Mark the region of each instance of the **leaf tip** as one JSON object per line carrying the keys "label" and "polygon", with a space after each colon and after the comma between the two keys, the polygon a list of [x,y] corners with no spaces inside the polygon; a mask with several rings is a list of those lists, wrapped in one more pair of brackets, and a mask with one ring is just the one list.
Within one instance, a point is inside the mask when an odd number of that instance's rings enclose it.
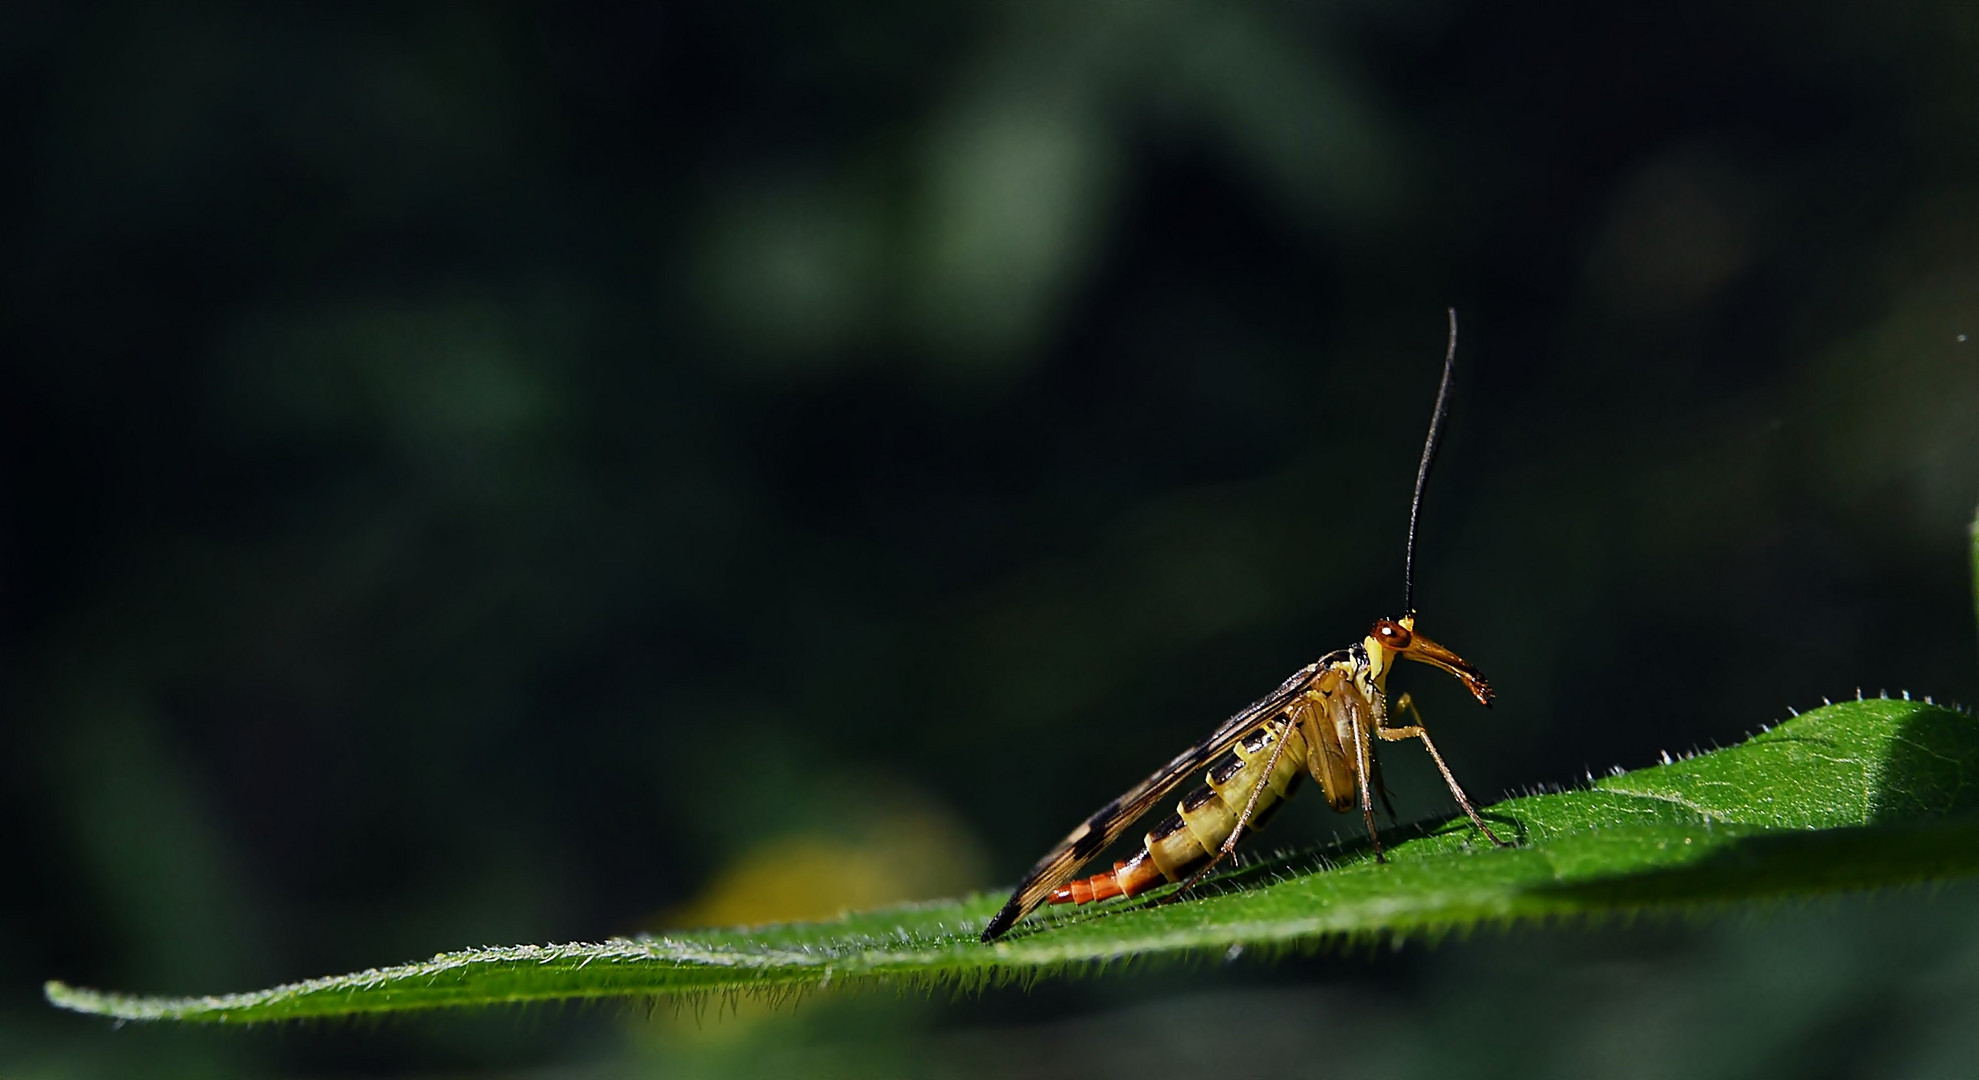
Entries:
{"label": "leaf tip", "polygon": [[102,995],[97,992],[71,986],[59,980],[50,979],[44,982],[43,990],[44,998],[50,1005],[71,1011],[94,1014],[103,1012]]}

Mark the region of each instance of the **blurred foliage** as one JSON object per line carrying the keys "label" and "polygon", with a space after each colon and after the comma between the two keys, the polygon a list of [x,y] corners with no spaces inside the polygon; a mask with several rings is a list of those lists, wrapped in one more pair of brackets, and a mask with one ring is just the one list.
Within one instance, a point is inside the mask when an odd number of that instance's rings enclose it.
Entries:
{"label": "blurred foliage", "polygon": [[[1188,904],[1117,903],[1035,919],[992,944],[977,938],[998,897],[858,912],[827,922],[798,922],[582,944],[514,947],[439,954],[430,960],[245,993],[189,998],[148,998],[47,984],[52,1005],[123,1020],[253,1023],[315,1017],[565,999],[745,991],[777,993],[891,982],[928,987],[1029,983],[1079,966],[1120,965],[1140,957],[1322,944],[1330,938],[1403,940],[1539,919],[1596,918],[1947,880],[1979,872],[1979,790],[1965,781],[1979,766],[1979,724],[1967,714],[1909,701],[1870,700],[1826,707],[1769,730],[1739,746],[1596,781],[1585,789],[1508,800],[1484,812],[1521,841],[1514,847],[1485,847],[1463,818],[1391,848],[1383,866],[1368,845],[1273,859],[1212,878]],[[790,844],[721,878],[697,912],[763,922],[806,904],[792,878],[813,889],[815,905],[863,868],[857,851]],[[886,881],[884,866],[870,869],[864,879]]]}
{"label": "blurred foliage", "polygon": [[[0,1071],[17,1074],[323,1075],[674,1059],[605,1017],[248,1040],[105,1032],[41,1005],[42,978],[176,994],[272,983],[483,942],[594,939],[641,928],[772,845],[862,830],[861,788],[959,824],[987,887],[1282,674],[1393,613],[1411,470],[1452,302],[1468,332],[1454,430],[1427,509],[1419,588],[1426,628],[1489,672],[1502,704],[1480,725],[1437,686],[1414,687],[1460,777],[1482,795],[1735,738],[1756,719],[1882,686],[1972,701],[1977,679],[1962,530],[1979,490],[1979,70],[1969,6],[1671,4],[1562,13],[1449,3],[1034,5],[292,8],[27,3],[0,12],[6,255],[0,262],[0,630],[5,642],[4,857],[20,881],[0,919]],[[1025,1025],[1010,1047],[1139,1039],[1176,1062],[1228,1048],[1222,1036],[1173,1033],[1176,986],[1202,987],[1204,1017],[1339,1015],[1256,1043],[1423,1022],[1473,1033],[1480,1060],[1580,1062],[1489,1026],[1512,1008],[1479,989],[1564,964],[1535,990],[1558,1046],[1637,1046],[1735,999],[1785,1033],[1926,1046],[1915,1017],[1973,1004],[1975,921],[1958,898],[1886,920],[1849,906],[1751,929],[1468,947],[1256,974],[988,997],[961,1010],[868,1003],[778,1029],[791,1057],[824,1039],[903,1070]],[[1745,1071],[1871,1067],[1705,1023],[1694,1043],[1765,1047]],[[1443,809],[1434,773],[1391,754],[1404,817]],[[1335,821],[1294,804],[1274,831],[1322,838]],[[1923,1013],[1899,974],[1940,991]]]}
{"label": "blurred foliage", "polygon": [[984,877],[980,854],[969,834],[937,805],[915,802],[875,805],[869,788],[847,792],[837,821],[747,848],[718,872],[695,898],[663,914],[657,929],[736,926],[818,919],[903,901],[931,900],[962,889]]}

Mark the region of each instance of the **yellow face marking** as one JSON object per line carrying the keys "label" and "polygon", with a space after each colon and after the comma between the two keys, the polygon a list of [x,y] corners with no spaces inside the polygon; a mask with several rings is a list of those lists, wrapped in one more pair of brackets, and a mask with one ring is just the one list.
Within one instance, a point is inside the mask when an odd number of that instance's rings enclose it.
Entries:
{"label": "yellow face marking", "polygon": [[1373,634],[1363,638],[1363,646],[1369,658],[1368,670],[1370,679],[1377,685],[1385,685],[1385,677],[1390,664],[1389,650]]}

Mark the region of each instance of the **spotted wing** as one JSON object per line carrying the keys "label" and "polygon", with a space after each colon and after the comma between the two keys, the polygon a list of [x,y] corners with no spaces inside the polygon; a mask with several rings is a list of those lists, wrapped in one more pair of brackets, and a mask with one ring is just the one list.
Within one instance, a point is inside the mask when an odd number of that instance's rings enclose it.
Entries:
{"label": "spotted wing", "polygon": [[1276,691],[1222,722],[1207,738],[1189,748],[1147,779],[1094,813],[1037,863],[1016,888],[1007,904],[990,920],[982,935],[982,941],[994,940],[1039,905],[1089,861],[1119,838],[1125,831],[1189,776],[1206,767],[1212,760],[1310,686],[1325,661],[1301,670],[1283,683]]}

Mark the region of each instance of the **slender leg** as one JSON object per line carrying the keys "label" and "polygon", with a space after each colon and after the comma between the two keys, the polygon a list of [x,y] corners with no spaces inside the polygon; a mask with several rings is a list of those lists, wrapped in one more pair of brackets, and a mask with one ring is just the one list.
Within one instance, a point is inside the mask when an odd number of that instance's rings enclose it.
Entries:
{"label": "slender leg", "polygon": [[1360,710],[1349,704],[1351,733],[1354,742],[1355,768],[1359,799],[1365,823],[1377,862],[1385,863],[1385,855],[1381,846],[1374,818],[1371,778],[1371,749]]}
{"label": "slender leg", "polygon": [[1424,727],[1420,713],[1409,694],[1404,692],[1397,701],[1395,711],[1399,714],[1405,711],[1414,715],[1415,724],[1397,727],[1377,726],[1376,735],[1385,741],[1399,741],[1411,738],[1420,738],[1454,798],[1475,826],[1497,846],[1506,847],[1512,846],[1496,836],[1480,816],[1434,745]]}
{"label": "slender leg", "polygon": [[1182,897],[1204,878],[1214,867],[1233,851],[1252,816],[1257,803],[1277,767],[1295,723],[1292,711],[1288,709],[1283,715],[1272,752],[1231,832],[1208,863],[1195,872],[1174,892],[1161,899],[1160,903],[1171,902]]}
{"label": "slender leg", "polygon": [[1345,747],[1335,713],[1341,706],[1322,692],[1312,691],[1303,696],[1295,708],[1295,715],[1308,748],[1308,771],[1321,788],[1328,806],[1336,812],[1344,813],[1352,810],[1356,797],[1351,755]]}

